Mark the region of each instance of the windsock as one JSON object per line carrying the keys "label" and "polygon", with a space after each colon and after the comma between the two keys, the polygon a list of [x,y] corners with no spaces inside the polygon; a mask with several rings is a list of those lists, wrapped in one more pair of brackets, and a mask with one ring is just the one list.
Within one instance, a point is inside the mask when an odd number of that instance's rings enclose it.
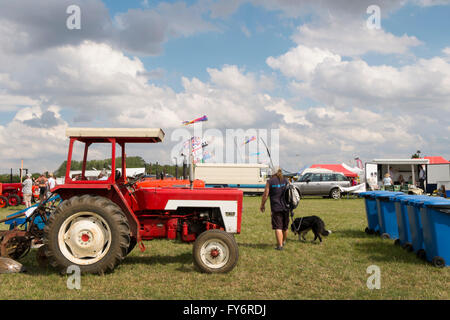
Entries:
{"label": "windsock", "polygon": [[243,144],[243,145],[247,144],[252,141],[256,140],[256,136],[252,136],[252,137],[246,140]]}
{"label": "windsock", "polygon": [[195,119],[191,121],[183,121],[182,124],[184,125],[188,125],[193,124],[198,122],[207,121],[208,119],[206,115],[203,116],[203,117]]}

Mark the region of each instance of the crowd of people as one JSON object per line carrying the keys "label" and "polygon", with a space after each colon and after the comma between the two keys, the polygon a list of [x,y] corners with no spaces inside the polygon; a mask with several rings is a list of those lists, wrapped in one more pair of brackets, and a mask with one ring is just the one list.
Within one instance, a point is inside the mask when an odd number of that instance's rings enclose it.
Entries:
{"label": "crowd of people", "polygon": [[33,195],[33,186],[39,186],[39,201],[43,201],[48,198],[51,194],[51,190],[56,186],[56,181],[54,177],[53,173],[49,173],[47,178],[46,174],[41,174],[37,179],[33,179],[31,174],[27,174],[25,179],[22,184],[22,189],[23,197],[26,207],[30,208]]}

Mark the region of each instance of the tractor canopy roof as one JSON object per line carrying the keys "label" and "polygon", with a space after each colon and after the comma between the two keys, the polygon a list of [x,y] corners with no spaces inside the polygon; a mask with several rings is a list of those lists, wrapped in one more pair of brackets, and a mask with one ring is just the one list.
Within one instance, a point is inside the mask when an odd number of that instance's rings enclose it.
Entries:
{"label": "tractor canopy roof", "polygon": [[70,138],[74,138],[80,141],[93,143],[97,142],[101,143],[106,142],[111,138],[115,138],[120,143],[155,143],[163,141],[165,134],[163,130],[159,128],[66,128],[66,136]]}

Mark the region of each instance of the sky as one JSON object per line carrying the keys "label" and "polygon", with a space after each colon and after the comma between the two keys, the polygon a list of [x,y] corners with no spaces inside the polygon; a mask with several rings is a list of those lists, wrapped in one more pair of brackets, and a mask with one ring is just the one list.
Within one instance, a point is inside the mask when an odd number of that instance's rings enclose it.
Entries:
{"label": "sky", "polygon": [[[208,121],[201,124],[210,162],[223,160],[230,146],[235,148],[231,161],[268,162],[267,152],[258,139],[247,144],[241,143],[254,134],[265,139],[277,163],[288,171],[295,171],[315,163],[345,163],[353,166],[356,156],[365,162],[377,158],[408,158],[418,150],[425,156],[441,156],[450,159],[450,42],[450,0],[185,0],[158,1],[154,0],[115,1],[111,0],[0,0],[0,151],[0,172],[20,167],[21,159],[32,172],[55,171],[67,156],[68,142],[64,132],[67,127],[123,127],[162,128],[167,136],[162,144],[132,146],[127,155],[141,155],[147,162],[172,163],[180,160],[181,133],[192,132],[193,127],[183,127],[182,122],[207,115]],[[230,129],[244,133],[231,143],[227,139]],[[74,5],[79,9],[79,17],[67,8]]]}

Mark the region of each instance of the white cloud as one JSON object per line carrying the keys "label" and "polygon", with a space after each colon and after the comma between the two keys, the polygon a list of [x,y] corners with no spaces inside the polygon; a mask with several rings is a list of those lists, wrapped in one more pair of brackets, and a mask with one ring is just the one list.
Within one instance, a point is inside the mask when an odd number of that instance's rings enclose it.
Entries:
{"label": "white cloud", "polygon": [[415,110],[435,108],[448,110],[450,103],[450,62],[440,56],[429,59],[420,59],[415,63],[400,67],[394,67],[386,65],[372,66],[360,59],[344,61],[339,56],[333,55],[327,50],[307,47],[300,45],[277,58],[271,57],[267,59],[268,66],[281,71],[285,76],[295,79],[292,83],[293,90],[299,94],[324,103],[343,107],[351,105],[364,106],[377,106],[384,109],[399,108],[403,110]]}
{"label": "white cloud", "polygon": [[16,114],[13,120],[4,126],[0,126],[0,147],[3,151],[0,155],[0,161],[2,164],[2,169],[11,167],[16,168],[20,166],[20,161],[24,160],[25,166],[34,172],[39,171],[55,170],[59,164],[58,160],[61,160],[65,156],[67,151],[66,147],[67,143],[64,133],[67,124],[61,117],[57,107],[53,107],[51,112],[56,120],[53,126],[36,126],[31,124],[32,121],[41,121],[42,117],[45,113],[40,106],[21,108]]}
{"label": "white cloud", "polygon": [[304,24],[298,27],[296,33],[291,37],[297,44],[309,47],[315,47],[328,50],[342,56],[359,56],[371,52],[383,54],[405,54],[410,48],[423,44],[416,37],[405,34],[399,37],[382,29],[369,29],[366,25],[366,21],[362,19],[353,19],[349,20],[341,19],[337,19],[334,17],[329,17],[321,21],[318,25]]}
{"label": "white cloud", "polygon": [[316,48],[310,48],[299,44],[297,47],[290,50],[286,53],[277,58],[271,57],[267,58],[266,61],[271,68],[280,70],[284,75],[299,80],[306,80],[314,73],[318,65],[325,63],[333,64],[341,61],[341,57],[327,50]]}
{"label": "white cloud", "polygon": [[[55,134],[59,130],[58,135],[65,141],[63,130],[70,119],[61,122],[61,112],[73,116],[85,126],[140,127],[161,127],[168,133],[175,128],[180,128],[183,120],[190,120],[204,114],[209,115],[208,128],[232,128],[265,127],[274,120],[271,104],[283,103],[281,99],[268,99],[264,91],[273,87],[273,80],[269,77],[248,72],[235,66],[226,65],[219,69],[208,68],[209,81],[200,81],[199,79],[182,77],[183,89],[178,93],[167,87],[158,87],[148,82],[148,72],[138,58],[125,56],[122,52],[106,44],[86,41],[77,46],[66,46],[48,50],[42,53],[33,55],[21,60],[20,69],[16,72],[0,62],[0,70],[8,71],[3,78],[15,81],[21,85],[15,90],[9,89],[8,96],[10,101],[9,105],[19,110],[14,120],[2,128],[1,134],[8,140],[15,141],[5,132],[15,130],[25,141],[21,144],[13,144],[5,149],[5,160],[13,154],[26,158],[31,154],[22,150],[28,148],[32,154],[36,151],[35,146],[39,146],[39,141],[53,141],[49,138],[43,140],[41,135],[46,129]],[[53,155],[55,168],[65,158],[66,147],[58,146],[59,154],[54,153],[53,144],[40,144],[40,155],[48,151],[49,156]],[[159,160],[170,152],[170,141],[163,146],[151,147],[158,151],[144,153],[151,158],[157,156]],[[37,130],[35,139],[23,134],[23,131],[31,132]],[[48,163],[49,157],[40,159],[37,163]],[[27,104],[29,108],[20,108],[16,103]],[[34,146],[30,149],[24,144],[26,140]]]}
{"label": "white cloud", "polygon": [[450,47],[447,47],[442,50],[442,51],[446,56],[450,57]]}
{"label": "white cloud", "polygon": [[[141,4],[145,7],[141,9],[131,9],[126,12],[121,12],[110,18],[109,8],[100,0],[48,0],[44,2],[37,2],[33,0],[24,0],[18,1],[0,0],[0,39],[3,51],[24,54],[60,47],[66,45],[77,45],[86,40],[97,42],[104,42],[132,54],[153,55],[162,54],[163,44],[171,39],[179,37],[188,37],[202,32],[220,31],[217,27],[203,17],[206,13],[207,8],[203,7],[201,2],[189,6],[183,1],[168,3],[163,2],[151,8],[147,7],[145,1]],[[81,9],[81,29],[74,31],[66,29],[66,8],[71,5],[78,5]]]}

